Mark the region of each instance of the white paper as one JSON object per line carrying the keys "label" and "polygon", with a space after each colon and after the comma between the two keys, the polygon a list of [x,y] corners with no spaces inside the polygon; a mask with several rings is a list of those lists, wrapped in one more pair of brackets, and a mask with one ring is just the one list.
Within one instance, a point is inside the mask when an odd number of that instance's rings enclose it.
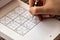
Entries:
{"label": "white paper", "polygon": [[32,14],[31,16],[31,12],[30,14],[28,10],[28,5],[22,2],[20,2],[21,4],[16,8],[12,11],[3,16],[0,20],[0,24],[1,23],[9,28],[13,30],[17,33],[22,34],[20,35],[25,35],[27,33],[35,26],[39,23],[36,19],[35,21],[35,17],[34,19]]}
{"label": "white paper", "polygon": [[[35,19],[35,17],[32,17],[34,16],[30,14],[28,10],[29,9],[27,4],[24,3],[20,1],[20,5],[16,8],[2,17],[1,19],[0,17],[0,24],[1,22],[0,26],[3,26],[1,27],[0,28],[0,30],[7,35],[8,35],[14,39],[17,40],[53,40],[60,32],[60,22],[59,21],[54,19],[50,19],[42,21],[42,22]],[[49,36],[52,35],[52,37]],[[9,33],[6,33],[7,32]],[[11,34],[11,35],[10,36],[10,34]],[[22,36],[22,37],[21,38],[21,36]],[[16,39],[16,37],[17,37],[17,38]]]}

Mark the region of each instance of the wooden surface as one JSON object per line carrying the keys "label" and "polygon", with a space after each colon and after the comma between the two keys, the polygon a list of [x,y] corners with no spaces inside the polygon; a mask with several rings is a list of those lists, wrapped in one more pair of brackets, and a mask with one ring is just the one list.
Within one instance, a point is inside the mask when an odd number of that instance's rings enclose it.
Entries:
{"label": "wooden surface", "polygon": [[29,4],[29,0],[20,0],[22,1],[28,4]]}
{"label": "wooden surface", "polygon": [[60,40],[60,34],[54,39],[55,40]]}
{"label": "wooden surface", "polygon": [[11,1],[9,4],[8,4],[4,6],[4,7],[0,9],[0,18],[9,12],[15,8],[19,5],[19,2],[16,0]]}
{"label": "wooden surface", "polygon": [[5,40],[5,39],[0,36],[0,40]]}

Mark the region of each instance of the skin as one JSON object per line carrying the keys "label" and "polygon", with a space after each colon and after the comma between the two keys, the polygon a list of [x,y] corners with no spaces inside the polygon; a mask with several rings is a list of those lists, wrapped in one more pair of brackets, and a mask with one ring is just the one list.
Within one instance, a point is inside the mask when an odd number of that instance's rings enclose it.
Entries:
{"label": "skin", "polygon": [[[41,15],[45,16],[47,15],[48,17],[48,14],[53,16],[56,15],[60,15],[60,0],[43,0],[44,5],[42,6],[33,6],[34,4],[34,0],[29,0],[29,4],[30,10],[29,8],[30,13],[35,14],[33,15],[38,15],[36,16],[40,18],[40,16],[37,16],[43,14]],[[39,2],[41,2],[40,0]]]}

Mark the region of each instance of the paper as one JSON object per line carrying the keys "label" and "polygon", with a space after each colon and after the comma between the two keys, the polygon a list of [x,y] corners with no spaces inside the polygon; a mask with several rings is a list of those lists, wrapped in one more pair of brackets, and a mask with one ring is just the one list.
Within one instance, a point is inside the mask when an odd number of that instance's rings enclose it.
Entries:
{"label": "paper", "polygon": [[0,40],[14,40],[12,39],[6,35],[4,33],[0,32]]}
{"label": "paper", "polygon": [[[40,26],[39,27],[41,26],[44,27],[47,30],[47,32],[50,32],[50,31],[48,31],[48,28],[50,28],[51,27],[51,32],[53,30],[53,28],[56,28],[54,26],[58,27],[57,26],[60,22],[58,22],[53,20],[53,22],[51,20],[46,22],[46,21],[44,23],[42,22],[42,23],[39,21],[36,20],[35,17],[33,17],[34,16],[29,13],[29,11],[28,11],[29,8],[28,8],[28,5],[22,2],[22,1],[20,1],[20,5],[18,7],[13,10],[12,11],[4,15],[4,16],[1,17],[0,19],[0,23],[3,24],[5,26],[10,29],[12,30],[18,34],[19,34],[23,36],[26,35],[29,31],[32,30],[34,27]],[[39,25],[41,25],[39,26]],[[55,24],[54,23],[55,23]],[[49,26],[49,27],[48,27]],[[52,27],[53,26],[53,27]]]}
{"label": "paper", "polygon": [[20,5],[16,8],[10,12],[0,18],[0,23],[1,23],[12,30],[21,35],[25,35],[27,33],[33,28],[35,27],[33,26],[35,26],[40,22],[34,19],[36,18],[31,18],[34,16],[30,14],[28,10],[28,5],[22,2],[20,2]]}

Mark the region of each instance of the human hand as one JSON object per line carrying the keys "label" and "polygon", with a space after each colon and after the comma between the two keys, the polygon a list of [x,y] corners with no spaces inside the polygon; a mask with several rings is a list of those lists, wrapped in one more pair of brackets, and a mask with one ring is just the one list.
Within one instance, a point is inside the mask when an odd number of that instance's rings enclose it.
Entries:
{"label": "human hand", "polygon": [[[44,17],[46,17],[44,16],[49,17],[49,15],[60,15],[60,0],[43,0],[43,3],[44,3],[43,6],[33,6],[35,2],[34,1],[36,0],[29,0],[30,10],[29,10],[32,14],[37,15],[41,15],[41,13]],[[41,3],[42,1],[38,1]],[[36,16],[39,17],[41,16]]]}

